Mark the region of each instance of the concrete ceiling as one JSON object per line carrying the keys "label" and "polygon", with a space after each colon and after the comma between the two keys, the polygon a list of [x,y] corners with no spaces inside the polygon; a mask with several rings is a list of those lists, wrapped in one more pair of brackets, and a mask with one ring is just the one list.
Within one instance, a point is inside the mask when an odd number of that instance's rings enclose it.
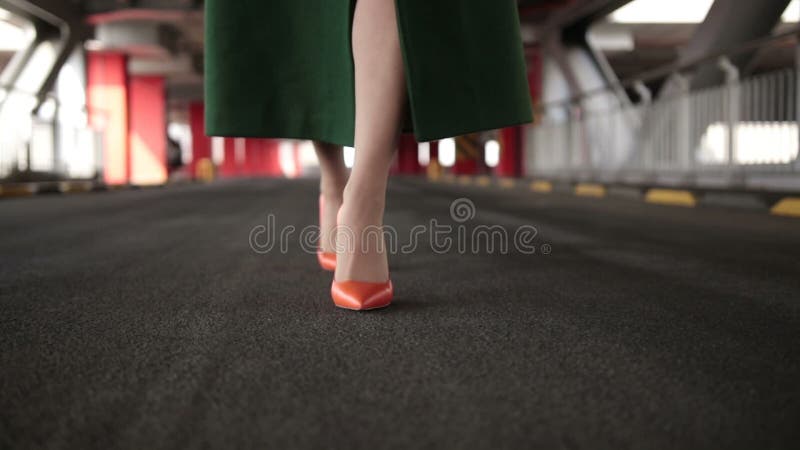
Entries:
{"label": "concrete ceiling", "polygon": [[[203,0],[0,0],[0,5],[28,3],[37,5],[44,9],[52,8],[65,15],[79,15],[88,24],[96,26],[134,21],[153,23],[169,27],[176,37],[169,51],[159,57],[169,69],[168,73],[169,83],[175,93],[195,91],[202,81],[200,77],[203,49]],[[689,41],[695,30],[696,25],[686,24],[670,24],[624,25],[603,23],[603,17],[631,0],[519,0],[520,14],[526,36],[537,35],[543,30],[565,27],[577,29],[579,34],[588,24],[587,19],[600,20],[599,27],[623,28],[631,37],[635,45],[633,49],[612,51],[607,52],[610,64],[620,78],[626,78],[642,71],[674,62],[677,58],[679,49]],[[787,48],[766,52],[758,61],[765,67],[781,66],[793,57],[793,49]],[[187,72],[174,69],[178,67],[195,68]],[[5,60],[5,55],[0,55],[0,64]]]}

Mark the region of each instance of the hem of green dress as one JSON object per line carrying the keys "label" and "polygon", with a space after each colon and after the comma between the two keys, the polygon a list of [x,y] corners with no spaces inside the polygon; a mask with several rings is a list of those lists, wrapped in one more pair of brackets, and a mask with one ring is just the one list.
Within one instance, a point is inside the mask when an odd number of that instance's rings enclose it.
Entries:
{"label": "hem of green dress", "polygon": [[462,136],[475,133],[497,130],[505,128],[518,126],[527,125],[532,123],[532,118],[524,118],[526,119],[504,120],[492,123],[481,122],[481,125],[467,125],[452,132],[449,129],[447,135],[442,132],[414,133],[417,142],[428,142]]}
{"label": "hem of green dress", "polygon": [[210,137],[241,138],[264,139],[278,139],[309,140],[323,142],[352,148],[353,144],[352,139],[338,135],[304,131],[300,130],[296,131],[290,131],[264,128],[257,131],[249,130],[241,130],[218,128],[208,128],[206,134]]}
{"label": "hem of green dress", "polygon": [[[287,131],[283,128],[279,129],[260,128],[259,130],[245,129],[236,129],[218,126],[208,126],[207,135],[213,137],[240,138],[309,140],[324,142],[353,148],[354,144],[352,137],[333,134],[329,134],[304,130]],[[504,118],[494,122],[480,121],[481,125],[476,123],[465,125],[461,128],[449,130],[445,133],[440,131],[422,132],[418,130],[404,130],[403,134],[413,135],[417,142],[427,142],[456,137],[473,133],[482,132],[523,125],[532,124],[532,117],[513,119]]]}

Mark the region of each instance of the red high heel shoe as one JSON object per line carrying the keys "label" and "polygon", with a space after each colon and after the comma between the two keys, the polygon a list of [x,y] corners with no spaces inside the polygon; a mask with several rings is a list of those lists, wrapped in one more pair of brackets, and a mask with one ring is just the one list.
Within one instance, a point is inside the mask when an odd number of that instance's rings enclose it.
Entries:
{"label": "red high heel shoe", "polygon": [[393,298],[393,286],[391,280],[381,283],[375,283],[352,281],[336,282],[334,279],[331,289],[331,295],[336,306],[345,309],[360,311],[382,308],[390,305]]}
{"label": "red high heel shoe", "polygon": [[[336,254],[331,252],[325,252],[318,248],[317,255],[318,261],[322,269],[328,271],[335,271],[336,267]],[[319,197],[319,206],[320,226],[322,222],[321,219],[323,215],[324,211],[324,200],[322,194]]]}
{"label": "red high heel shoe", "polygon": [[336,253],[323,252],[322,250],[318,250],[317,255],[318,261],[322,269],[328,271],[335,271],[336,267]]}

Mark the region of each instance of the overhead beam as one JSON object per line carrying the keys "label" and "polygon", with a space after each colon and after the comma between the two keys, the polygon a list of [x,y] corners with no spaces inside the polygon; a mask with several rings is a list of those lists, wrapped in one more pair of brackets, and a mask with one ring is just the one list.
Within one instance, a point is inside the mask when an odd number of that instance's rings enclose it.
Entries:
{"label": "overhead beam", "polygon": [[16,14],[33,21],[38,20],[44,21],[54,26],[59,27],[63,21],[68,24],[81,22],[83,16],[82,12],[75,3],[62,0],[0,0],[0,6]]}
{"label": "overhead beam", "polygon": [[166,10],[185,11],[202,9],[203,5],[203,0],[89,0],[85,2],[85,11],[87,15],[125,10],[152,10],[161,11]]}
{"label": "overhead beam", "polygon": [[0,0],[0,6],[4,7],[13,13],[29,19],[39,28],[42,23],[47,24],[57,31],[59,36],[58,45],[58,51],[55,60],[36,94],[37,102],[33,112],[37,112],[47,98],[48,93],[52,91],[60,71],[75,48],[89,36],[90,28],[84,21],[82,12],[75,3],[62,0]]}
{"label": "overhead beam", "polygon": [[[778,23],[791,0],[760,0],[756,2],[742,2],[738,0],[715,0],[705,20],[697,29],[691,40],[680,52],[679,64],[684,64],[704,56],[739,47],[746,43],[769,35]],[[719,84],[723,78],[723,74],[718,68],[718,63],[714,61],[699,68],[692,78],[692,88],[701,88]],[[745,68],[757,53],[753,51],[736,55],[730,59],[740,68]]]}
{"label": "overhead beam", "polygon": [[633,0],[576,0],[568,7],[564,7],[557,10],[550,15],[545,25],[545,30],[547,33],[556,32],[562,32],[568,35],[576,31],[581,31],[584,35],[589,26],[600,18],[604,17],[623,6],[631,2]]}

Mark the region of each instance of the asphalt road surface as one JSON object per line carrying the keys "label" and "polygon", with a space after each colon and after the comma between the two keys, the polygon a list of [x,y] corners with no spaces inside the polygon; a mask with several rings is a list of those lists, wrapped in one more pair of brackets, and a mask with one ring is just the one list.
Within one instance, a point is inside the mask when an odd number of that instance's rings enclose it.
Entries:
{"label": "asphalt road surface", "polygon": [[[397,179],[390,188],[386,221],[396,228],[400,249],[390,260],[396,302],[386,310],[359,314],[335,308],[329,298],[330,274],[321,271],[299,238],[304,227],[317,223],[315,181],[255,180],[146,190],[0,200],[0,449],[306,448],[549,448],[553,449],[798,448],[800,428],[800,221],[750,212],[714,208],[687,209],[649,205],[625,199],[592,200],[563,195],[426,183],[420,180]],[[277,231],[295,226],[284,247],[267,251],[266,226],[272,213]],[[508,251],[467,242],[479,229],[509,238]],[[440,235],[412,233],[419,226],[438,228]]]}

